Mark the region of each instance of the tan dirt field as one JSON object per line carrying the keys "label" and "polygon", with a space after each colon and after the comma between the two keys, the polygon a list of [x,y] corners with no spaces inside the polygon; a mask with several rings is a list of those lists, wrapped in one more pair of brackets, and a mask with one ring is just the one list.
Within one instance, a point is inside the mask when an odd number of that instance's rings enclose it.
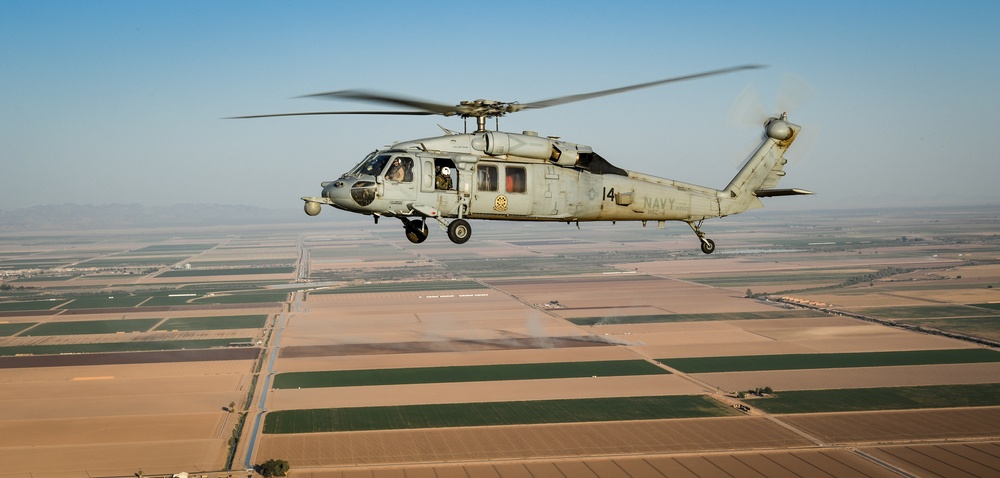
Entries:
{"label": "tan dirt field", "polygon": [[120,442],[86,442],[64,445],[3,447],[3,456],[18,457],[5,463],[4,476],[15,478],[62,478],[131,477],[141,469],[147,474],[160,473],[169,476],[180,469],[199,470],[217,470],[223,465],[221,457],[225,455],[227,447],[227,438],[209,439],[186,438],[182,441],[145,439],[147,430],[132,430],[128,439]]}
{"label": "tan dirt field", "polygon": [[711,287],[679,280],[655,279],[636,280],[631,276],[606,276],[594,281],[561,283],[555,278],[545,286],[504,284],[496,286],[530,304],[540,304],[556,300],[568,309],[553,309],[549,311],[563,317],[600,316],[603,311],[587,311],[586,315],[572,309],[580,308],[609,309],[609,298],[613,297],[614,307],[624,307],[625,312],[618,312],[613,315],[634,315],[629,308],[638,306],[654,307],[667,313],[710,313],[767,310],[774,309],[742,298],[742,293],[735,293],[729,290]]}
{"label": "tan dirt field", "polygon": [[246,397],[252,360],[226,361],[0,369],[0,455],[19,457],[6,465],[3,474],[9,476],[62,476],[73,477],[130,475],[141,468],[148,473],[174,473],[179,465],[192,470],[212,470],[221,466],[236,416],[222,410],[232,402],[241,403]]}
{"label": "tan dirt field", "polygon": [[968,348],[975,345],[938,336],[925,335],[842,317],[817,318],[665,323],[655,324],[631,324],[588,327],[593,333],[631,343],[630,348],[649,358],[666,358],[720,356],[850,352]]}
{"label": "tan dirt field", "polygon": [[352,355],[300,358],[284,358],[276,362],[275,368],[278,373],[284,372],[328,370],[358,370],[396,368],[453,366],[457,363],[464,365],[481,365],[591,361],[620,360],[633,360],[639,357],[634,352],[624,347],[610,346],[608,347],[582,347],[506,350],[489,350],[469,352],[450,352],[376,355]]}
{"label": "tan dirt field", "polygon": [[949,477],[967,473],[973,476],[993,476],[1000,468],[1000,444],[984,442],[972,442],[970,443],[898,446],[886,446],[874,448],[863,448],[862,451],[878,459],[894,463],[901,469],[915,476],[932,477]]}
{"label": "tan dirt field", "polygon": [[[291,476],[295,478],[547,478],[582,478],[615,477],[656,478],[685,477],[689,478],[742,477],[795,478],[817,476],[895,478],[899,475],[845,449],[826,449],[820,450],[801,449],[792,451],[765,451],[741,453],[707,453],[672,455],[650,455],[639,457],[603,457],[526,461],[512,461],[498,460],[482,463],[414,465],[405,467],[389,466],[324,470],[318,469],[292,470]],[[972,453],[986,453],[973,449]]]}
{"label": "tan dirt field", "polygon": [[971,408],[909,410],[790,415],[782,415],[782,420],[804,430],[828,443],[851,444],[874,444],[908,440],[918,437],[921,441],[940,440],[997,439],[1000,435],[1000,407],[979,407]]}
{"label": "tan dirt field", "polygon": [[745,449],[767,449],[810,446],[810,442],[790,431],[764,418],[742,417],[713,419],[686,419],[621,422],[458,428],[282,435],[265,435],[260,443],[258,456],[281,456],[300,467],[327,465],[363,465],[572,457],[580,456],[704,452]]}
{"label": "tan dirt field", "polygon": [[372,386],[273,390],[269,393],[267,408],[278,410],[318,408],[339,408],[377,406],[516,401],[586,398],[621,397],[668,395],[691,395],[705,393],[703,388],[677,375],[661,375],[504,381]]}

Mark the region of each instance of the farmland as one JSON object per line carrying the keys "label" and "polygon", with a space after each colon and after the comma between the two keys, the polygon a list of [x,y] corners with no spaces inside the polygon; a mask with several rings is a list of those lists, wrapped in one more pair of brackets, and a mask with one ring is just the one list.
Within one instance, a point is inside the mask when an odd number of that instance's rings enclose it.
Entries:
{"label": "farmland", "polygon": [[[997,390],[1000,365],[995,347],[938,333],[949,330],[995,341],[1000,310],[1000,244],[991,239],[996,219],[989,210],[930,220],[922,213],[898,211],[811,215],[765,214],[728,218],[712,231],[720,250],[708,257],[697,251],[689,231],[602,224],[576,228],[547,224],[476,223],[477,237],[459,247],[437,233],[420,245],[408,243],[397,228],[364,221],[285,228],[201,229],[51,237],[0,236],[0,266],[6,286],[0,295],[0,432],[2,453],[25,457],[9,473],[70,476],[189,472],[221,477],[271,457],[287,459],[302,476],[344,476],[351,473],[500,475],[577,476],[583,469],[596,476],[670,476],[681,467],[701,477],[721,468],[734,476],[794,469],[802,477],[833,469],[869,476],[891,476],[921,457],[948,450],[947,465],[974,474],[983,464],[1000,467]],[[745,393],[759,387],[774,387],[770,397]]]}

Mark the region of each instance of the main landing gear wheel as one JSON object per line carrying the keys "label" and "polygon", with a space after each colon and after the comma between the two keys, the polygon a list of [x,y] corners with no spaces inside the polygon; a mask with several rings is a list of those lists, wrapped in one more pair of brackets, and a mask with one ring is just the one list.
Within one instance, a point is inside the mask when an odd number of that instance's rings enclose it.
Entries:
{"label": "main landing gear wheel", "polygon": [[701,245],[701,250],[706,254],[711,254],[715,249],[715,244],[712,239],[704,238]]}
{"label": "main landing gear wheel", "polygon": [[401,218],[403,220],[405,233],[406,238],[411,242],[417,244],[424,242],[430,233],[425,221],[411,221]]}
{"label": "main landing gear wheel", "polygon": [[408,240],[413,243],[419,244],[425,241],[429,234],[429,230],[427,226],[423,225],[422,229],[417,229],[416,227],[410,228],[406,228],[405,234]]}
{"label": "main landing gear wheel", "polygon": [[471,227],[468,222],[462,219],[454,219],[448,226],[448,234],[449,238],[453,243],[462,244],[468,241],[471,236]]}

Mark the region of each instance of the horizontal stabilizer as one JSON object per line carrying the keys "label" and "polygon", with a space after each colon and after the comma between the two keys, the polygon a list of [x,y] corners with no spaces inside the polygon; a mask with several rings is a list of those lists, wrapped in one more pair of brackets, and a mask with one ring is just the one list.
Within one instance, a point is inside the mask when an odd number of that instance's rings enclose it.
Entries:
{"label": "horizontal stabilizer", "polygon": [[758,197],[775,197],[780,196],[803,195],[811,195],[815,193],[807,190],[795,188],[789,189],[760,189],[753,192]]}

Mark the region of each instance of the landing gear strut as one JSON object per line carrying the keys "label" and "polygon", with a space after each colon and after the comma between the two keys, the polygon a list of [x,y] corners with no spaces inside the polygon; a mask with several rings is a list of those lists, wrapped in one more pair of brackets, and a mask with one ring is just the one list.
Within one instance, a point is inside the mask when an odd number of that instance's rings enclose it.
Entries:
{"label": "landing gear strut", "polygon": [[425,241],[429,234],[429,230],[424,220],[416,221],[412,221],[404,217],[400,217],[400,219],[404,225],[405,235],[410,242],[415,243],[421,243]]}
{"label": "landing gear strut", "polygon": [[704,254],[711,254],[715,249],[715,244],[713,240],[705,237],[705,233],[701,232],[700,228],[704,220],[700,220],[698,221],[687,221],[687,223],[697,235],[701,243],[701,249]]}

